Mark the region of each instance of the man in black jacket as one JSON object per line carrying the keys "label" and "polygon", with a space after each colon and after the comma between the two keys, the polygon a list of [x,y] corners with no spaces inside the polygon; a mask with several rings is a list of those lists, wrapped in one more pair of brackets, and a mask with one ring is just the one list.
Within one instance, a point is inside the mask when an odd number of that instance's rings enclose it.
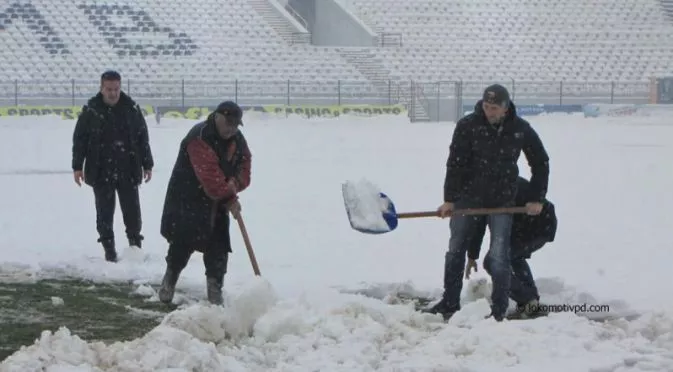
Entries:
{"label": "man in black jacket", "polygon": [[[455,127],[450,149],[444,186],[444,203],[437,209],[440,217],[450,217],[454,209],[507,207],[515,205],[516,183],[519,172],[517,162],[523,150],[532,172],[530,197],[526,204],[529,214],[539,214],[547,191],[549,171],[549,158],[538,135],[528,122],[518,116],[505,87],[496,84],[486,88],[482,99],[476,104],[474,112],[459,120]],[[489,251],[485,259],[489,262],[493,284],[491,314],[498,322],[503,319],[507,311],[510,286],[510,239],[512,214],[496,214],[478,217],[457,215],[451,217],[450,227],[451,233],[448,250],[445,257],[444,280],[444,294],[442,300],[429,311],[433,313],[440,313],[447,319],[460,308],[460,296],[465,265],[467,242],[474,234],[480,222],[485,220],[490,230],[491,242]]]}
{"label": "man in black jacket", "polygon": [[[512,272],[511,276],[510,297],[517,305],[516,317],[529,318],[544,314],[537,305],[539,304],[539,295],[532,272],[527,261],[533,253],[540,249],[546,244],[554,241],[558,223],[554,204],[545,198],[541,213],[537,215],[518,214],[514,216],[511,235],[511,262]],[[485,233],[486,223],[482,220],[478,225],[468,249],[468,260],[466,267],[465,278],[468,280],[472,269],[477,270],[476,260],[478,260],[480,251]],[[517,177],[517,189],[516,206],[523,206],[530,198],[530,183],[522,177]],[[492,270],[487,261],[484,261],[484,269],[492,276]]]}
{"label": "man in black jacket", "polygon": [[205,120],[191,128],[180,144],[178,155],[167,189],[161,223],[161,234],[169,243],[166,259],[166,270],[159,293],[160,302],[169,303],[173,300],[175,287],[181,272],[186,266],[194,250],[202,252],[207,282],[207,296],[210,303],[221,304],[223,280],[227,270],[229,253],[232,252],[229,232],[230,226],[229,212],[236,216],[240,208],[237,195],[249,186],[251,174],[251,153],[246,140],[239,128],[242,123],[242,110],[234,101],[222,102]]}
{"label": "man in black jacket", "polygon": [[93,188],[97,215],[96,222],[100,242],[104,248],[106,261],[117,262],[113,224],[117,193],[119,199],[129,244],[140,248],[143,238],[141,234],[142,222],[138,188],[142,181],[149,182],[154,164],[150,145],[147,125],[140,107],[127,95],[121,89],[121,75],[114,71],[107,71],[101,75],[100,92],[89,100],[82,110],[74,129],[72,153],[72,166],[75,182],[80,186],[84,182]]}

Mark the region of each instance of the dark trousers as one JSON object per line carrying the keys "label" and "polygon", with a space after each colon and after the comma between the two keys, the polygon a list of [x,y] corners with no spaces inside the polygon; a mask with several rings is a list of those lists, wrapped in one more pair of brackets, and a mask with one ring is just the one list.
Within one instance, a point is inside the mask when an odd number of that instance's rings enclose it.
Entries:
{"label": "dark trousers", "polygon": [[[531,270],[527,260],[532,253],[543,247],[546,242],[542,240],[530,242],[529,243],[513,242],[511,263],[512,269],[510,292],[510,298],[517,303],[517,305],[522,306],[533,300],[539,300],[539,293]],[[485,268],[488,273],[489,267],[485,263]]]}
{"label": "dark trousers", "polygon": [[222,212],[217,215],[215,222],[216,229],[207,240],[200,242],[170,242],[166,260],[168,268],[176,273],[180,273],[186,266],[194,250],[203,252],[203,261],[205,268],[205,277],[217,279],[219,284],[221,285],[228,266],[228,256],[231,251],[230,233],[229,232],[230,220],[227,212]]}
{"label": "dark trousers", "polygon": [[[498,214],[485,216],[452,216],[450,223],[451,234],[449,244],[449,248],[445,258],[444,289],[444,301],[449,311],[458,311],[460,307],[460,296],[462,289],[462,283],[465,267],[466,253],[480,225],[485,221],[489,229],[491,238],[489,250],[485,258],[484,265],[489,267],[493,283],[492,300],[492,312],[496,315],[504,315],[508,307],[511,277],[510,250],[511,229],[513,218],[511,214]],[[458,209],[464,206],[457,206]]]}
{"label": "dark trousers", "polygon": [[97,217],[96,220],[97,229],[99,236],[99,241],[110,240],[114,240],[114,217],[116,205],[116,197],[118,195],[124,223],[126,228],[126,234],[129,239],[139,238],[141,230],[142,224],[138,185],[127,181],[119,180],[110,180],[109,182],[101,183],[93,187]]}

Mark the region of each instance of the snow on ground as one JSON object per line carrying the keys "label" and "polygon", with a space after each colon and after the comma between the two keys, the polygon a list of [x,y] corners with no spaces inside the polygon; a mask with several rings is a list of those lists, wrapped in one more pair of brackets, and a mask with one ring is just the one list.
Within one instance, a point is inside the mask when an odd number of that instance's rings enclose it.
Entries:
{"label": "snow on ground", "polygon": [[[646,310],[641,319],[600,324],[566,313],[532,321],[498,323],[482,317],[488,314],[488,284],[482,268],[464,288],[464,309],[446,326],[433,316],[415,313],[406,305],[392,305],[376,299],[397,290],[436,295],[441,290],[443,259],[448,242],[448,220],[430,218],[403,220],[395,231],[375,236],[353,232],[346,217],[340,185],[347,180],[370,179],[395,202],[398,212],[433,210],[440,204],[446,157],[453,126],[449,123],[410,123],[398,117],[321,119],[247,117],[244,130],[253,152],[252,186],[242,195],[243,216],[264,278],[255,278],[236,224],[232,225],[234,250],[225,282],[228,308],[206,307],[204,270],[200,253],[194,255],[177,288],[189,294],[184,307],[166,316],[162,324],[138,340],[110,345],[87,343],[65,329],[47,333],[3,362],[0,371],[452,371],[673,371],[673,283],[667,278],[673,255],[670,238],[673,179],[671,169],[673,127],[667,117],[585,119],[578,115],[530,117],[551,155],[550,197],[556,204],[560,222],[557,240],[532,257],[531,263],[545,302],[610,304],[612,311]],[[69,275],[101,281],[128,280],[139,284],[137,292],[152,298],[163,273],[166,244],[158,232],[164,193],[180,140],[195,121],[167,119],[157,125],[148,117],[156,167],[153,181],[141,187],[145,245],[140,253],[125,247],[120,212],[115,217],[122,262],[108,265],[96,240],[93,195],[89,187],[76,187],[70,171],[72,122],[52,117],[0,118],[0,132],[6,143],[0,149],[0,248],[2,252],[0,280],[29,280],[40,277]],[[521,173],[529,174],[523,155]],[[368,297],[346,292],[368,292]]]}

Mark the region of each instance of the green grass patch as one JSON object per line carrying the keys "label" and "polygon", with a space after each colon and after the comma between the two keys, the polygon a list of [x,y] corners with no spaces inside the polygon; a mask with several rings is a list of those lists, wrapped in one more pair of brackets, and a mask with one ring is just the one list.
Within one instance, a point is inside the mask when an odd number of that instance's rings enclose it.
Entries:
{"label": "green grass patch", "polygon": [[[176,308],[157,302],[147,302],[146,298],[132,293],[137,287],[129,283],[101,284],[78,280],[44,280],[33,283],[0,283],[0,362],[24,345],[32,345],[44,330],[56,331],[61,326],[68,327],[72,333],[88,341],[101,341],[107,343],[130,340],[140,337],[159,324],[164,315]],[[62,299],[63,303],[59,305],[52,302],[52,297]]]}

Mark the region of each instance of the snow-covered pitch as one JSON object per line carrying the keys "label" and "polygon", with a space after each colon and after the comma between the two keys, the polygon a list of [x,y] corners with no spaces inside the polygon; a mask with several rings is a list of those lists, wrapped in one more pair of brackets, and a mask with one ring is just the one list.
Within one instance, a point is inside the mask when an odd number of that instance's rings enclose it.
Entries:
{"label": "snow-covered pitch", "polygon": [[[673,205],[673,124],[668,117],[612,118],[587,119],[570,115],[529,117],[551,155],[550,199],[556,203],[559,220],[557,240],[533,256],[530,261],[544,300],[551,303],[610,305],[611,311],[641,310],[646,313],[638,320],[596,324],[568,312],[532,321],[497,322],[483,318],[488,312],[486,276],[482,268],[464,287],[464,309],[445,325],[435,316],[415,313],[410,306],[389,304],[377,299],[397,290],[437,295],[441,292],[443,261],[449,238],[448,220],[430,218],[405,220],[395,231],[380,235],[361,234],[351,229],[344,208],[341,186],[345,180],[371,179],[395,202],[398,212],[435,209],[441,202],[444,172],[453,123],[410,123],[403,117],[316,119],[249,117],[243,129],[253,152],[252,185],[241,196],[243,215],[264,277],[255,278],[236,224],[232,224],[234,251],[225,281],[228,308],[206,307],[204,270],[200,253],[195,253],[177,288],[198,300],[166,316],[163,323],[140,339],[112,344],[86,343],[67,329],[43,333],[34,345],[28,345],[4,361],[0,371],[174,371],[468,371],[577,372],[673,371],[673,282],[670,278],[673,249],[670,237]],[[0,118],[0,250],[0,278],[15,280],[70,275],[101,281],[130,280],[138,284],[138,291],[156,302],[154,289],[163,275],[166,244],[158,232],[164,194],[180,141],[194,121],[165,119],[158,126],[148,117],[156,166],[154,179],[141,187],[145,245],[140,253],[121,247],[122,262],[107,264],[96,238],[92,189],[75,185],[70,168],[73,122],[53,117]],[[123,226],[118,209],[115,232],[123,243]],[[523,155],[520,166],[523,175],[530,175]],[[369,298],[355,292],[369,292]]]}

